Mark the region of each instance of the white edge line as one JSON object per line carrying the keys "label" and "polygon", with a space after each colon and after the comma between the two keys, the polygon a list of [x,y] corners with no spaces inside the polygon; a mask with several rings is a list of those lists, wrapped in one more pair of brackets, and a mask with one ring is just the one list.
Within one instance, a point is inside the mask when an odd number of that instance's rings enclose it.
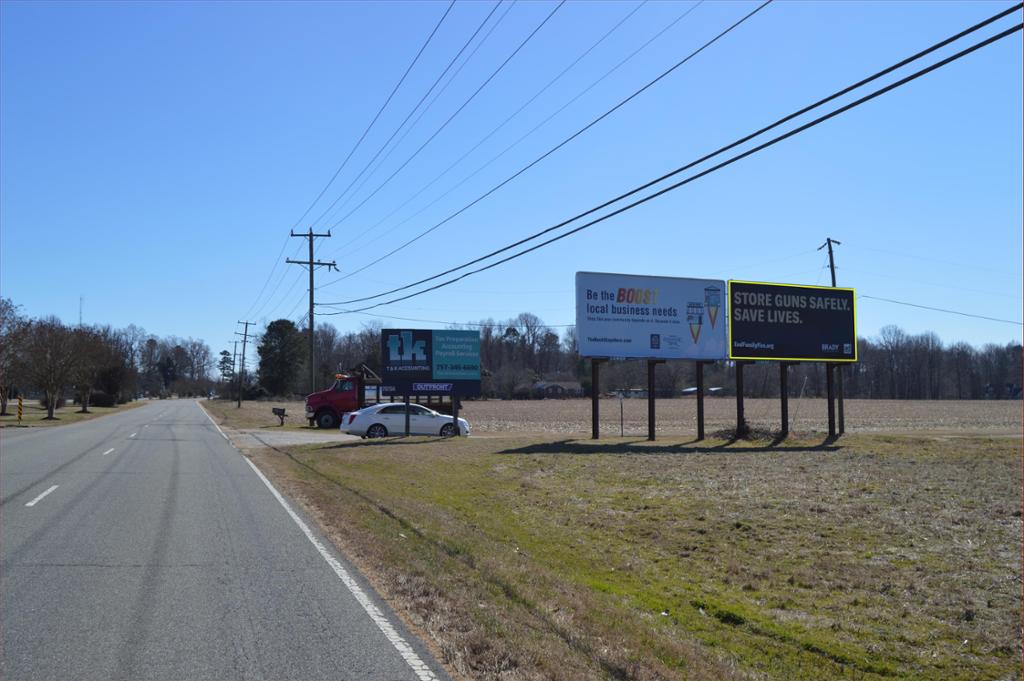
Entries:
{"label": "white edge line", "polygon": [[110,448],[101,455],[105,456],[115,451],[115,448]]}
{"label": "white edge line", "polygon": [[196,400],[196,403],[203,412],[221,435],[225,440],[229,440],[228,436],[224,433],[220,427],[212,418],[208,411]]}
{"label": "white edge line", "polygon": [[364,591],[339,562],[313,533],[308,526],[297,514],[272,484],[248,457],[243,457],[245,461],[268,488],[324,559],[330,566],[377,626],[415,673],[420,681],[438,681],[437,677],[395,629],[388,619],[370,599]]}
{"label": "white edge line", "polygon": [[24,505],[27,507],[31,507],[40,501],[59,487],[59,485],[53,485],[48,489],[35,498],[29,502]]}

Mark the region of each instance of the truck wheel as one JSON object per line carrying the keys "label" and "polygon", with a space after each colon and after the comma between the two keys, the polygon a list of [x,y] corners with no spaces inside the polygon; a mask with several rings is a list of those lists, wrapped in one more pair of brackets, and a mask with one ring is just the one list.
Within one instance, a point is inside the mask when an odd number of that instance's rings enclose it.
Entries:
{"label": "truck wheel", "polygon": [[316,415],[316,422],[318,427],[324,429],[330,429],[338,427],[338,420],[334,413],[329,411],[322,411]]}
{"label": "truck wheel", "polygon": [[386,427],[381,424],[373,424],[368,428],[366,432],[366,436],[370,438],[377,438],[386,437],[388,434]]}
{"label": "truck wheel", "polygon": [[444,425],[440,430],[440,436],[445,437],[452,437],[456,435],[456,430],[453,424],[449,423]]}

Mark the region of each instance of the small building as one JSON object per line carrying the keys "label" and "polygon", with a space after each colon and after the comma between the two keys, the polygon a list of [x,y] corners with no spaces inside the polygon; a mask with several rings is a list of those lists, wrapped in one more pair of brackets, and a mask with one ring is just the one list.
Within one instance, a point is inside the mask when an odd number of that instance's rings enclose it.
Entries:
{"label": "small building", "polygon": [[515,387],[512,395],[517,399],[558,399],[577,398],[583,396],[583,389],[580,383],[572,381],[537,381],[530,384],[520,384]]}

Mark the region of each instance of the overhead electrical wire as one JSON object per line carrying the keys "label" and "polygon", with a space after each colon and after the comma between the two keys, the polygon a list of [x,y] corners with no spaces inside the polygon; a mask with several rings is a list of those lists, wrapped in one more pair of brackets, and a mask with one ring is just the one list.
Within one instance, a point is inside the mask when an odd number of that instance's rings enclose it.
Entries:
{"label": "overhead electrical wire", "polygon": [[[415,297],[448,286],[468,277],[493,268],[551,244],[641,205],[785,140],[831,119],[962,58],[974,52],[1020,31],[1024,24],[1018,24],[956,53],[804,124],[675,183],[552,238],[477,269],[465,273],[430,287],[397,298],[356,309],[341,310],[331,313],[320,313],[325,315],[361,312]],[[1020,4],[1012,9],[1020,9]]]}
{"label": "overhead electrical wire", "polygon": [[361,202],[342,217],[332,224],[332,228],[336,228],[374,196],[417,157],[476,97],[533,38],[564,4],[568,0],[561,0],[551,11],[460,106],[395,170]]}
{"label": "overhead electrical wire", "polygon": [[362,302],[401,292],[466,268],[529,242],[649,188],[741,145],[798,117],[822,106],[956,41],[1024,7],[1024,2],[1018,4],[933,45],[832,94],[781,118],[772,123],[719,148],[714,151],[563,221],[491,252],[439,273],[412,283],[373,295],[325,304],[336,306]]}
{"label": "overhead electrical wire", "polygon": [[[333,183],[366,137],[407,77],[419,59],[454,6],[456,0],[451,0],[444,13],[386,99],[341,164],[325,186],[292,227],[292,229],[298,228],[303,220]],[[267,277],[256,298],[244,316],[248,317],[262,296],[281,261],[281,257],[287,246],[288,238],[286,238],[270,272]]]}
{"label": "overhead electrical wire", "polygon": [[[774,0],[766,0],[764,2],[724,30],[650,81],[544,153],[467,204],[439,222],[364,266],[330,282],[323,284],[320,288],[339,282],[378,263],[400,251],[442,226],[500,189],[554,153],[663,79],[752,17]],[[694,5],[689,11],[698,6]]]}
{"label": "overhead electrical wire", "polygon": [[1005,323],[1024,327],[1024,323],[1017,321],[991,317],[947,309],[928,306],[885,298],[866,295],[859,295],[857,299],[865,299],[881,301],[900,305],[963,316],[997,322]]}
{"label": "overhead electrical wire", "polygon": [[[329,206],[313,221],[314,225],[320,224],[323,219],[348,192],[372,165],[391,142],[434,90],[451,68],[488,22],[503,0],[498,0],[484,19],[443,70],[413,108],[409,112],[403,120],[394,130],[386,141],[382,144],[371,158]],[[505,12],[492,26],[487,35],[478,43],[477,48],[484,43],[492,30],[498,25],[514,4],[514,2],[509,4]],[[475,50],[463,61],[463,66],[471,60]],[[432,101],[423,112],[425,112],[433,103]]]}
{"label": "overhead electrical wire", "polygon": [[[363,244],[360,248],[364,248],[415,218],[447,196],[520,144],[616,71],[696,9],[705,0],[699,0],[641,45],[531,129],[433,200],[373,239]],[[423,193],[480,147],[597,47],[640,9],[648,0],[644,0],[617,23],[527,101],[490,132],[412,196],[380,220],[346,243],[342,248],[353,243],[378,227]],[[336,281],[347,278],[357,273],[351,272]]]}
{"label": "overhead electrical wire", "polygon": [[[442,324],[453,326],[468,326],[480,328],[485,328],[489,327],[498,328],[507,328],[514,327],[518,328],[521,325],[495,322],[490,324],[486,323],[460,322],[437,320],[388,315],[375,314],[367,312],[358,312],[358,314],[378,318],[425,323]],[[571,324],[542,324],[546,328],[567,328],[576,327],[575,323]]]}
{"label": "overhead electrical wire", "polygon": [[454,6],[456,0],[451,0],[447,8],[430,33],[390,93],[360,136],[341,164],[321,191],[295,224],[292,229],[298,228],[303,220],[322,197],[333,183],[365,139],[367,135],[376,123],[428,46]]}

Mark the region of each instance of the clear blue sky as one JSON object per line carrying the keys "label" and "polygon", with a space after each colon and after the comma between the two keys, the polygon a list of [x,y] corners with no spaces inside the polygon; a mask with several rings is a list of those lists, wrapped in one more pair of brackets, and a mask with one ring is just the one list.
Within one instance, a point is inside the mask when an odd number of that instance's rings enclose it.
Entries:
{"label": "clear blue sky", "polygon": [[[301,318],[306,308],[305,273],[274,259],[305,254],[288,229],[307,228],[376,152],[494,5],[459,0],[350,163],[305,220],[299,218],[348,153],[447,7],[447,2],[383,3],[2,3],[2,187],[0,289],[33,316],[53,313],[76,322],[81,295],[86,323],[139,324],[152,333],[202,337],[216,350],[228,347],[238,319]],[[829,235],[837,240],[838,281],[865,294],[1019,321],[1022,315],[1022,45],[1019,33],[797,137],[548,248],[454,286],[376,311],[391,315],[463,322],[533,312],[552,325],[573,322],[573,272],[581,270],[825,284],[824,253],[814,250]],[[323,302],[370,294],[429,275],[552,224],[722,145],[1009,6],[1007,2],[857,3],[775,2],[633,101],[477,206],[375,267],[317,292]],[[705,2],[545,125],[441,200],[404,222],[539,123],[694,4],[650,1],[473,154],[393,216],[380,222],[475,144],[639,4],[634,2],[568,2],[421,154],[357,212],[335,224],[410,155],[555,7],[550,1],[500,6],[477,40],[504,17],[415,127],[347,206],[313,226],[334,231],[316,250],[348,273],[461,207],[718,33],[756,5]],[[1003,342],[1021,338],[1021,327],[861,299],[859,332],[870,337],[892,322],[911,332],[934,330],[944,341]],[[342,330],[356,329],[371,317],[344,314],[328,318]],[[318,271],[318,283],[339,276]]]}

